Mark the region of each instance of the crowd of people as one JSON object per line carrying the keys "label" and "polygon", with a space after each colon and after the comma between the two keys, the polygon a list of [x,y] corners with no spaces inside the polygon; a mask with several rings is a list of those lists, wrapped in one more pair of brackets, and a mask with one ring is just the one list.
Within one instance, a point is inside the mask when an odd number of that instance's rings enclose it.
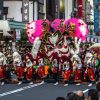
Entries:
{"label": "crowd of people", "polygon": [[[62,82],[65,85],[63,86],[67,86],[70,82],[71,81],[79,85],[83,82],[89,82],[93,83],[91,85],[94,83],[96,83],[96,89],[92,89],[88,90],[88,94],[87,96],[80,90],[76,91],[72,91],[66,94],[66,97],[57,97],[56,100],[99,100],[100,96],[100,53],[99,51],[91,50],[89,48],[91,44],[87,44],[85,43],[80,45],[80,52],[77,56],[77,54],[74,54],[70,59],[65,56],[62,56],[59,60],[61,60],[59,63],[55,54],[53,57],[52,62],[46,59],[45,61],[44,57],[45,56],[41,53],[38,54],[38,58],[34,59],[29,48],[27,47],[21,48],[23,47],[19,47],[18,46],[17,51],[12,52],[14,51],[11,48],[11,47],[3,49],[2,50],[0,53],[0,79],[1,85],[4,85],[6,83],[16,83],[19,85],[23,83],[23,82],[27,82],[30,84],[32,84],[36,82],[44,82],[44,81],[48,82],[48,80],[52,78],[54,83],[54,85],[56,85]],[[15,77],[16,75],[16,79]]]}
{"label": "crowd of people", "polygon": [[94,89],[89,89],[87,95],[85,95],[83,91],[79,90],[78,91],[74,91],[67,93],[66,97],[57,97],[56,100],[100,100],[100,80],[98,83],[97,81],[96,88]]}
{"label": "crowd of people", "polygon": [[[41,53],[38,55],[38,59],[34,59],[28,48],[23,48],[22,50],[19,46],[20,51],[19,49],[20,52],[13,52],[12,54],[5,54],[1,52],[0,53],[0,78],[2,85],[7,80],[13,80],[12,74],[16,76],[18,80],[18,84],[21,84],[23,80],[26,80],[30,82],[31,83],[33,83],[33,81],[42,80],[48,79],[52,77],[54,80],[56,85],[61,81],[65,83],[65,85],[68,85],[68,82],[71,81],[78,83],[80,83],[84,81],[87,82],[92,82],[94,83],[99,80],[100,76],[100,56],[95,51],[89,50],[88,49],[90,45],[91,44],[85,45],[87,44],[82,44],[81,46],[79,55],[75,55],[71,58],[71,62],[67,57],[64,56],[59,59],[63,62],[59,63],[58,62],[57,58],[53,57],[55,58],[47,66],[47,63],[44,63],[44,59],[42,54]],[[10,50],[9,53],[11,50],[10,48]],[[7,51],[5,52],[7,53]],[[56,56],[55,54],[54,56]]]}

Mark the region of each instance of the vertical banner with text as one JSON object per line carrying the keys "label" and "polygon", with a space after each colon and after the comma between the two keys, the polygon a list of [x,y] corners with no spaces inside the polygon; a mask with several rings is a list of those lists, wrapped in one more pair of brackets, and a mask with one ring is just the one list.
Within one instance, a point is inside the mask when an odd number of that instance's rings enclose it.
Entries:
{"label": "vertical banner with text", "polygon": [[22,3],[22,19],[24,22],[28,22],[29,20],[29,0],[23,0]]}
{"label": "vertical banner with text", "polygon": [[78,17],[81,18],[82,18],[83,14],[82,16],[82,0],[78,0]]}
{"label": "vertical banner with text", "polygon": [[21,38],[21,34],[20,29],[16,29],[16,40],[20,40]]}

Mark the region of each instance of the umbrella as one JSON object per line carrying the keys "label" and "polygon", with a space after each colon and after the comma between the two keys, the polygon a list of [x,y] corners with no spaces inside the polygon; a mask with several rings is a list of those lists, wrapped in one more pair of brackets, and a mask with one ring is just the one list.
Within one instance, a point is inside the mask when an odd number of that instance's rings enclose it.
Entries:
{"label": "umbrella", "polygon": [[96,43],[90,47],[90,49],[95,48],[100,48],[100,43]]}
{"label": "umbrella", "polygon": [[100,43],[96,43],[89,48],[89,49],[95,51],[95,53],[96,53],[100,54]]}

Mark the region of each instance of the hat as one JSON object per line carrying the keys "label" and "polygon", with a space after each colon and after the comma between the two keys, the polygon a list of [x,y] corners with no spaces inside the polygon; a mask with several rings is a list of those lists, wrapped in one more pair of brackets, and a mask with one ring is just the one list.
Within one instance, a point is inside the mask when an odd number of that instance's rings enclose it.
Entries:
{"label": "hat", "polygon": [[33,60],[33,57],[31,53],[26,53],[24,56],[25,61],[26,60],[26,56],[30,58],[29,59],[33,62],[34,58]]}

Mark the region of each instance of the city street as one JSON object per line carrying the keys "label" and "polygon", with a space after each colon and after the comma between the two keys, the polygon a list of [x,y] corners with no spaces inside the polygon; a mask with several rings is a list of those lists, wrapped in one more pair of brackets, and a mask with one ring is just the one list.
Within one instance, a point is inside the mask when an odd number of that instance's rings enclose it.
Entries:
{"label": "city street", "polygon": [[88,89],[95,88],[95,85],[91,86],[88,86],[89,84],[90,83],[78,85],[74,84],[70,84],[67,86],[62,85],[64,84],[59,84],[55,86],[53,83],[38,83],[36,84],[31,85],[27,84],[23,84],[19,85],[15,84],[6,84],[2,86],[0,86],[0,100],[56,100],[56,97],[61,96],[66,97],[66,94],[69,92],[73,91],[82,90],[85,94],[86,95],[87,95]]}
{"label": "city street", "polygon": [[[85,99],[93,99],[98,96],[92,95],[92,93],[96,95],[98,90],[99,91],[97,83],[100,81],[100,0],[0,0],[0,100],[58,100],[57,96],[58,97],[64,97],[62,100],[65,98],[69,100],[72,100],[72,98],[78,99],[83,98],[85,94]],[[82,90],[83,92],[84,95],[81,95]],[[93,92],[88,90],[93,89]],[[95,89],[97,92],[94,93]],[[72,94],[70,96],[70,91]],[[76,93],[72,93],[78,91]]]}

